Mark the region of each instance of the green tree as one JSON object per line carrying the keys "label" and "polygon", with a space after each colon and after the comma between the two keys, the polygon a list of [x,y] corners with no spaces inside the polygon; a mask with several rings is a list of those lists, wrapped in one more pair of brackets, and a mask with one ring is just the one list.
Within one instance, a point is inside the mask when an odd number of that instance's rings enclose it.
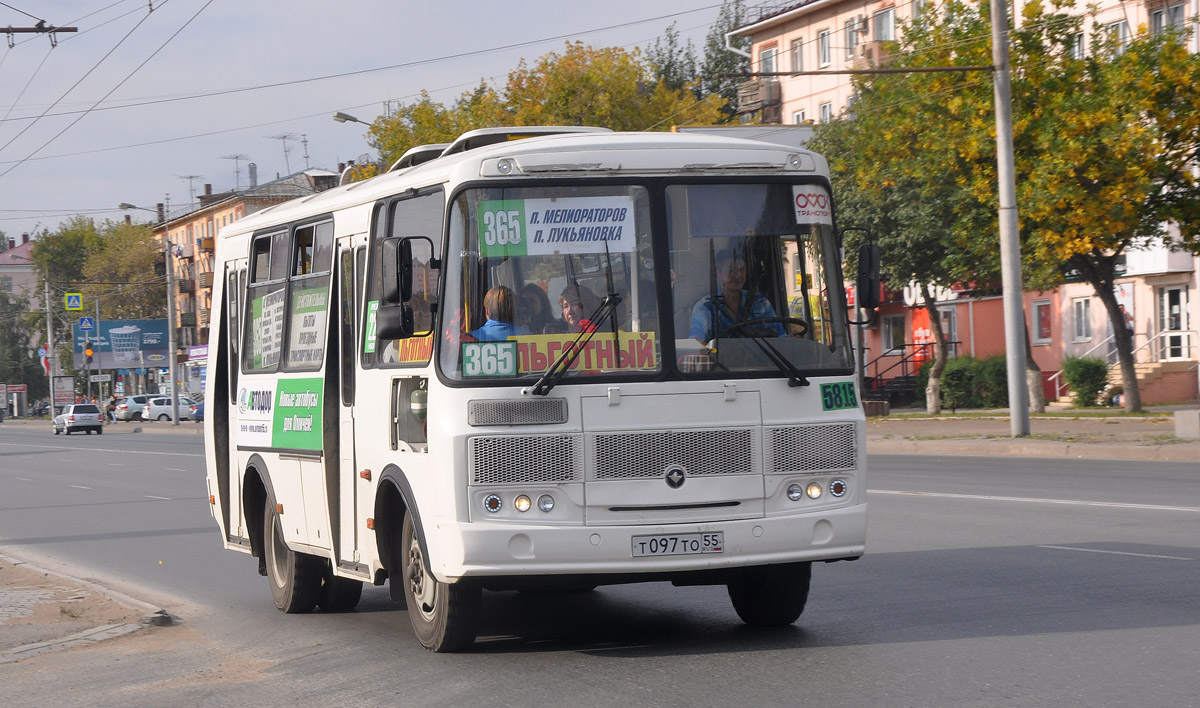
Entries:
{"label": "green tree", "polygon": [[693,43],[689,39],[686,45],[682,45],[674,22],[667,29],[664,36],[656,39],[653,45],[647,50],[646,55],[653,69],[655,79],[672,91],[694,87],[694,93],[699,99],[702,90],[698,84],[698,63]]}
{"label": "green tree", "polygon": [[32,401],[46,396],[48,392],[48,383],[36,351],[40,339],[33,325],[36,321],[27,311],[28,304],[23,295],[0,290],[0,382],[27,384],[27,400]]}
{"label": "green tree", "polygon": [[86,301],[99,299],[101,319],[148,319],[165,317],[166,295],[165,278],[155,275],[155,265],[161,258],[162,249],[149,225],[107,221],[97,228],[99,238],[95,248],[88,257],[83,269],[83,284],[79,287]]}
{"label": "green tree", "polygon": [[[734,120],[736,113],[738,86],[741,80],[728,75],[742,73],[750,71],[750,58],[726,49],[726,34],[747,23],[748,15],[743,0],[724,0],[717,17],[706,36],[703,61],[700,67],[701,95],[705,97],[716,95],[725,100],[722,110],[725,122]],[[747,53],[751,45],[750,39],[743,36],[731,38],[730,44],[735,48]]]}
{"label": "green tree", "polygon": [[[1065,273],[1076,272],[1091,283],[1109,315],[1122,367],[1127,409],[1140,409],[1131,345],[1113,291],[1116,261],[1125,252],[1154,245],[1167,221],[1179,224],[1181,235],[1172,246],[1197,250],[1200,231],[1200,187],[1192,170],[1200,145],[1200,58],[1185,51],[1178,34],[1139,38],[1121,49],[1103,28],[1092,28],[1092,54],[1079,59],[1073,50],[1086,21],[1056,2],[1048,9],[1037,2],[1026,5],[1021,25],[1011,33],[1014,130],[1025,285],[1042,290],[1060,284]],[[990,77],[963,73],[883,75],[857,79],[853,118],[821,127],[814,145],[829,156],[843,212],[877,228],[893,286],[912,277],[923,284],[968,281],[986,285],[996,282],[996,195],[994,109]],[[953,2],[902,27],[901,40],[890,47],[893,67],[990,65],[988,6]]]}

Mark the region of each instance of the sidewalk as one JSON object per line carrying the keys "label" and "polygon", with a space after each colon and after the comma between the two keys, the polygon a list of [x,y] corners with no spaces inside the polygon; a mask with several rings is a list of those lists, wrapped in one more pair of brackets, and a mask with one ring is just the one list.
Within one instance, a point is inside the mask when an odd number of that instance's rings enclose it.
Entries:
{"label": "sidewalk", "polygon": [[[108,423],[103,427],[103,434],[160,433],[192,434],[202,435],[204,426],[200,423],[190,420],[185,420],[176,425],[169,421],[165,422],[127,421]],[[43,429],[47,434],[52,435],[54,431],[52,422],[48,419],[6,418],[0,425],[0,430],[9,427],[19,427],[25,429]],[[73,435],[87,435],[87,433],[73,433]]]}
{"label": "sidewalk", "polygon": [[922,413],[903,411],[887,416],[867,418],[867,450],[873,454],[968,455],[1150,460],[1196,462],[1200,472],[1200,440],[1176,439],[1173,411],[1151,411],[1142,416],[1108,415],[1085,411],[1073,416],[1071,410],[1060,410],[1057,415],[1031,415],[1029,438],[1012,438],[1012,425],[1006,411],[963,411],[930,417]]}

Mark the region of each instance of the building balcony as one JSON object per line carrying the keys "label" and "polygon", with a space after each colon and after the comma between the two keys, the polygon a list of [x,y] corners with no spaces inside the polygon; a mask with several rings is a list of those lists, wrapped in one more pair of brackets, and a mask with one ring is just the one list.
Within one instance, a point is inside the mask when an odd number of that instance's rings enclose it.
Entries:
{"label": "building balcony", "polygon": [[738,114],[754,112],[770,107],[781,107],[781,87],[779,82],[773,78],[766,78],[752,79],[739,85],[738,92],[738,105],[737,110]]}
{"label": "building balcony", "polygon": [[194,293],[196,289],[196,281],[193,279],[182,279],[178,281],[178,293]]}
{"label": "building balcony", "polygon": [[173,257],[183,259],[192,259],[194,256],[194,247],[191,243],[189,243],[174,246],[172,253]]}
{"label": "building balcony", "polygon": [[179,318],[181,327],[194,327],[197,321],[196,314],[191,312],[187,312],[183,313],[180,313]]}
{"label": "building balcony", "polygon": [[211,237],[207,237],[198,239],[200,251],[207,253],[213,253],[215,250],[215,239]]}
{"label": "building balcony", "polygon": [[199,287],[204,288],[211,288],[213,284],[213,273],[211,271],[200,273],[197,278]]}

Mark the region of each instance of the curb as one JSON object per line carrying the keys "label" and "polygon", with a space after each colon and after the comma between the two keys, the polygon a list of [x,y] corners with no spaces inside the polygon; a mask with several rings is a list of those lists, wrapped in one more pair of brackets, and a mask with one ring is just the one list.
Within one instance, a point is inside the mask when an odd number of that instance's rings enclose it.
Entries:
{"label": "curb", "polygon": [[57,578],[99,594],[129,609],[142,613],[139,623],[113,624],[100,626],[61,638],[20,646],[0,652],[0,664],[8,663],[39,654],[86,644],[92,644],[126,635],[148,626],[171,626],[179,621],[164,609],[90,581],[46,568],[0,553],[0,561],[14,567],[21,566],[32,571]]}
{"label": "curb", "polygon": [[979,439],[931,440],[887,439],[867,441],[867,454],[929,455],[933,454],[963,456],[1007,456],[1086,459],[1110,459],[1156,461],[1194,462],[1200,459],[1200,445],[1193,443],[1182,443],[1170,445],[1149,445],[1106,443],[1076,443],[1052,441]]}

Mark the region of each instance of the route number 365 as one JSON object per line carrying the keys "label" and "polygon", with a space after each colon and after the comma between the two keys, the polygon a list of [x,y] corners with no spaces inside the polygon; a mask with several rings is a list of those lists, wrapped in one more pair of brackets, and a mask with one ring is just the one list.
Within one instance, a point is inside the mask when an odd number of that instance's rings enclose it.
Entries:
{"label": "route number 365", "polygon": [[483,238],[486,245],[491,246],[520,244],[522,240],[521,213],[518,209],[507,211],[487,211],[483,213]]}
{"label": "route number 365", "polygon": [[491,376],[515,376],[517,372],[517,353],[516,342],[486,342],[482,343],[463,343],[463,367],[462,372],[464,377]]}

